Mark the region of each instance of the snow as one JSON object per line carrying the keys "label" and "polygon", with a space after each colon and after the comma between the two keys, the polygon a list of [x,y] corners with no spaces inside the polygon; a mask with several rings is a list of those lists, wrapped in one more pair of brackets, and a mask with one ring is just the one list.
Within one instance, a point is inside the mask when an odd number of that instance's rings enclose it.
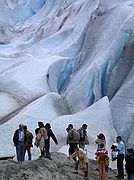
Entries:
{"label": "snow", "polygon": [[[85,121],[89,126],[88,131],[91,144],[86,148],[94,154],[95,146],[94,142],[97,134],[103,131],[108,139],[108,148],[117,134],[122,135],[127,145],[131,146],[133,143],[133,118],[134,110],[133,106],[134,102],[133,85],[133,61],[134,53],[133,49],[134,35],[134,4],[133,0],[113,0],[109,1],[103,0],[33,0],[1,0],[0,5],[0,108],[0,148],[1,156],[7,155],[14,152],[14,148],[12,142],[12,136],[19,123],[27,124],[29,128],[33,133],[38,121],[51,122],[56,134],[60,140],[60,145],[55,149],[64,148],[63,138],[65,140],[65,126],[71,122],[78,128]],[[34,157],[36,157],[38,150],[33,148]],[[4,139],[5,131],[7,135],[6,145]]]}

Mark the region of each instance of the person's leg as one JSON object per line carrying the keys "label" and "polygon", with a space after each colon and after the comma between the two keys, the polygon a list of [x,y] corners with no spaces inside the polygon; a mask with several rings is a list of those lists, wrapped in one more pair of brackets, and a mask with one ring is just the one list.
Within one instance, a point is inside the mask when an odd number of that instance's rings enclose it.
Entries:
{"label": "person's leg", "polygon": [[24,142],[20,142],[20,157],[21,157],[20,161],[24,161],[25,159],[25,146]]}
{"label": "person's leg", "polygon": [[[75,152],[74,148],[78,147],[77,146],[77,144],[75,143],[71,143],[69,144],[70,146],[69,151],[69,155],[73,154]],[[76,163],[76,158],[74,158],[73,159]]]}
{"label": "person's leg", "polygon": [[50,141],[47,139],[45,142],[45,148],[46,158],[50,159],[51,160],[52,160],[51,155],[49,151],[50,147]]}
{"label": "person's leg", "polygon": [[81,141],[80,140],[79,147],[82,148],[84,151],[85,147],[85,143]]}
{"label": "person's leg", "polygon": [[75,166],[75,170],[78,172],[79,161],[80,160],[76,161]]}
{"label": "person's leg", "polygon": [[124,177],[124,173],[123,166],[124,155],[123,154],[119,154],[117,158],[117,162],[118,174],[119,177]]}
{"label": "person's leg", "polygon": [[18,163],[21,159],[21,154],[20,156],[21,152],[20,143],[18,142],[16,146],[16,151]]}
{"label": "person's leg", "polygon": [[86,170],[84,172],[84,177],[88,177],[88,163],[86,163]]}
{"label": "person's leg", "polygon": [[29,148],[27,149],[28,155],[28,160],[31,160],[31,148]]}

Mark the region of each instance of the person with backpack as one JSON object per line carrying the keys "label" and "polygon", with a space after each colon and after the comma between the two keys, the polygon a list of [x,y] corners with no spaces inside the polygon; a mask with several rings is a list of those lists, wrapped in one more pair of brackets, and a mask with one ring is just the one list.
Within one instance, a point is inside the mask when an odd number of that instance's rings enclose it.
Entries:
{"label": "person with backpack", "polygon": [[117,156],[117,163],[118,175],[115,177],[119,179],[123,179],[124,177],[123,163],[125,154],[125,145],[123,141],[122,142],[122,137],[121,136],[117,136],[116,138],[117,146],[118,155]]}
{"label": "person with backpack", "polygon": [[106,146],[106,142],[105,137],[103,133],[99,133],[101,134],[97,135],[97,138],[95,142],[97,145],[97,150],[101,149],[100,148],[100,144],[104,144],[104,149]]}
{"label": "person with backpack", "polygon": [[26,139],[25,144],[25,153],[27,150],[28,156],[28,160],[31,160],[31,147],[33,147],[32,143],[33,139],[33,135],[29,130],[28,132],[27,127],[25,124],[24,129],[24,131]]}
{"label": "person with backpack", "polygon": [[45,127],[47,131],[48,139],[45,140],[45,150],[46,156],[45,154],[46,158],[49,158],[47,159],[52,160],[50,152],[49,153],[50,147],[50,136],[52,138],[56,145],[58,145],[58,141],[51,128],[51,126],[48,122],[45,126]]}
{"label": "person with backpack", "polygon": [[87,134],[87,126],[88,128],[87,124],[83,124],[81,128],[79,130],[80,136],[79,147],[83,149],[84,150],[85,149],[85,145],[88,145],[89,143],[88,137]]}
{"label": "person with backpack", "polygon": [[[69,144],[69,155],[73,154],[75,152],[75,148],[78,146],[80,138],[79,132],[76,130],[74,128],[72,124],[69,124],[67,128],[66,129],[68,134],[67,137],[67,144]],[[76,158],[73,159],[76,161]]]}
{"label": "person with backpack", "polygon": [[86,154],[83,149],[79,148],[76,146],[74,149],[74,153],[69,156],[69,158],[75,159],[73,158],[77,159],[75,158],[79,159],[76,161],[75,168],[77,175],[78,173],[78,169],[82,170],[83,172],[84,170],[84,177],[87,178],[88,178],[88,159],[86,155]]}
{"label": "person with backpack", "polygon": [[131,149],[127,149],[127,154],[126,152],[125,159],[126,163],[125,166],[127,174],[128,175],[127,180],[134,180],[134,149],[130,148]]}
{"label": "person with backpack", "polygon": [[19,129],[18,129],[14,132],[13,139],[14,146],[16,147],[16,151],[17,157],[18,162],[23,161],[24,161],[25,157],[25,145],[26,137],[24,131],[24,125],[23,124],[19,124]]}
{"label": "person with backpack", "polygon": [[101,142],[100,147],[95,154],[96,156],[96,160],[99,171],[99,179],[100,179],[104,178],[102,179],[106,180],[106,171],[108,171],[109,161],[108,152],[105,148],[104,144],[102,143]]}

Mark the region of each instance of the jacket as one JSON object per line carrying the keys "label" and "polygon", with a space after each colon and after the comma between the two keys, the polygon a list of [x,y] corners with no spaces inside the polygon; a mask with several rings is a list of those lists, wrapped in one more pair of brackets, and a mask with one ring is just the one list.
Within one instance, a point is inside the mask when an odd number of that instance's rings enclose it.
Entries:
{"label": "jacket", "polygon": [[32,143],[33,137],[32,133],[30,131],[26,130],[25,134],[26,138],[25,145],[26,149],[30,149],[28,148],[33,147]]}
{"label": "jacket", "polygon": [[38,145],[42,152],[44,150],[45,144],[45,140],[48,139],[47,131],[45,127],[44,127],[40,128],[40,129],[37,135],[36,136],[37,145]]}
{"label": "jacket", "polygon": [[[19,129],[18,129],[14,132],[13,139],[14,146],[16,146],[19,140]],[[24,143],[26,141],[26,137],[24,133]]]}
{"label": "jacket", "polygon": [[99,138],[94,142],[98,145],[97,150],[101,149],[100,148],[100,144],[102,144],[103,142],[104,146],[105,149],[106,145],[106,140],[100,139]]}
{"label": "jacket", "polygon": [[75,143],[78,144],[80,142],[78,140],[74,140],[73,135],[74,129],[70,129],[68,132],[67,140],[67,144],[71,144]]}

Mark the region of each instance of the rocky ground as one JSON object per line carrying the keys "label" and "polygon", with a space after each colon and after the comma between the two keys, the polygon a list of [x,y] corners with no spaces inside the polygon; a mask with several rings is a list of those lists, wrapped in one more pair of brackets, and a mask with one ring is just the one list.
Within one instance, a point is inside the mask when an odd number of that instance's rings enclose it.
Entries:
{"label": "rocky ground", "polygon": [[[83,174],[83,172],[79,171],[79,174],[75,174],[74,163],[72,160],[67,159],[67,155],[59,153],[55,152],[57,153],[52,153],[52,156],[53,160],[51,161],[45,158],[40,158],[36,160],[28,161],[26,161],[19,163],[13,160],[4,160],[0,161],[0,180],[54,180],[73,180],[77,179],[78,180],[82,180],[84,179]],[[98,172],[96,169],[96,164],[94,160],[89,160],[89,180],[98,180]],[[110,180],[114,180],[116,175],[116,173],[110,169],[107,175],[107,179]]]}

